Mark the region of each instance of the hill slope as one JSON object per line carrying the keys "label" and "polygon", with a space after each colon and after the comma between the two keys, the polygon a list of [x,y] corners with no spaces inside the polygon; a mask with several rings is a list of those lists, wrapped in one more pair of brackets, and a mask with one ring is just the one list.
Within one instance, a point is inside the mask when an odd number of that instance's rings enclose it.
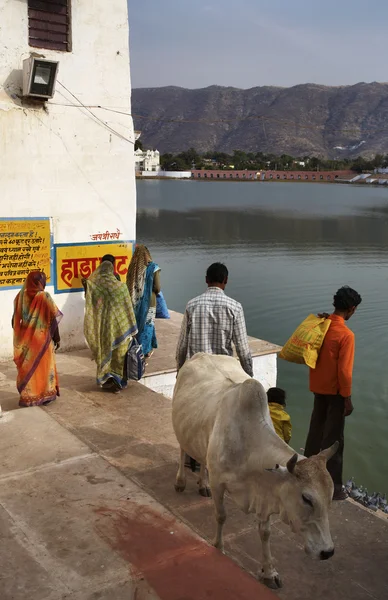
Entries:
{"label": "hill slope", "polygon": [[388,83],[359,83],[353,86],[329,87],[312,84],[298,85],[290,88],[258,87],[246,90],[214,86],[195,90],[173,87],[133,89],[132,110],[136,129],[141,131],[143,146],[156,148],[163,152],[176,152],[185,150],[192,146],[201,152],[216,150],[228,152],[235,150],[272,152],[279,155],[285,153],[295,156],[314,155],[328,158],[353,157],[361,154],[367,156],[378,153],[388,153]]}

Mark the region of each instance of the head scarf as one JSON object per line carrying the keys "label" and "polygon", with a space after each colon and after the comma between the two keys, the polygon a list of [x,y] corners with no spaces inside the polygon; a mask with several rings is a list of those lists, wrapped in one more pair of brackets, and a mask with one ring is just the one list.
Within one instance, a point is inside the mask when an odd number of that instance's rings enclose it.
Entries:
{"label": "head scarf", "polygon": [[57,308],[50,295],[45,291],[46,281],[46,275],[41,271],[33,271],[29,273],[21,290],[15,298],[14,307],[14,332],[18,333],[20,328],[23,329],[31,325],[35,328],[45,329],[51,329],[53,334],[58,324],[57,319],[62,317],[62,313]]}
{"label": "head scarf", "polygon": [[122,376],[124,361],[130,339],[137,333],[136,321],[130,296],[126,284],[116,279],[112,262],[104,261],[100,265],[87,280],[87,288],[85,312],[84,333],[94,359],[97,364],[97,379],[99,383],[103,383],[110,377],[115,375]]}
{"label": "head scarf", "polygon": [[46,284],[46,276],[44,272],[40,271],[31,271],[27,277],[23,286],[16,298],[15,303],[20,304],[20,309],[21,317],[24,323],[27,323],[29,316],[31,304],[38,293],[44,291]]}
{"label": "head scarf", "polygon": [[46,275],[41,271],[31,271],[28,276],[22,288],[15,298],[13,323],[14,333],[14,360],[18,368],[23,374],[23,381],[18,387],[20,392],[29,380],[52,339],[60,321],[63,316],[48,293],[44,291],[46,283]]}
{"label": "head scarf", "polygon": [[143,295],[145,283],[147,267],[152,261],[151,255],[147,247],[143,245],[137,245],[128,270],[126,279],[127,285],[135,311]]}

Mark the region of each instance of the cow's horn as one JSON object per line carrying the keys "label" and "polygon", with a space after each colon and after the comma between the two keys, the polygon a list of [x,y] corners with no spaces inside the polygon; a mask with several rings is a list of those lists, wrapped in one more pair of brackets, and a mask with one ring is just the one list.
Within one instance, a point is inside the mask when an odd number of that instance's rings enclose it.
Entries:
{"label": "cow's horn", "polygon": [[289,460],[287,463],[287,469],[291,474],[293,473],[298,459],[298,455],[296,454],[294,454]]}
{"label": "cow's horn", "polygon": [[326,449],[320,452],[319,456],[326,460],[327,461],[331,459],[336,453],[339,447],[339,443],[337,440],[333,445]]}

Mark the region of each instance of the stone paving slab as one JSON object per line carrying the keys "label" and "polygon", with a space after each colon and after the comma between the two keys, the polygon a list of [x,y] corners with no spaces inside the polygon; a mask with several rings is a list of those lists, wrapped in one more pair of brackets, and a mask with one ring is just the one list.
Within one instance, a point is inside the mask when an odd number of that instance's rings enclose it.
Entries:
{"label": "stone paving slab", "polygon": [[65,595],[61,600],[159,600],[159,597],[146,581],[139,581],[135,584],[127,579],[126,581],[113,583],[107,586],[100,586],[92,590],[88,590]]}
{"label": "stone paving slab", "polygon": [[0,469],[0,481],[8,475],[21,473],[25,470],[32,470],[51,463],[56,463],[82,455],[90,455],[90,448],[78,439],[71,436],[51,418],[38,407],[32,407],[27,410],[12,412],[8,416],[7,420],[0,419],[0,454],[1,458]]}

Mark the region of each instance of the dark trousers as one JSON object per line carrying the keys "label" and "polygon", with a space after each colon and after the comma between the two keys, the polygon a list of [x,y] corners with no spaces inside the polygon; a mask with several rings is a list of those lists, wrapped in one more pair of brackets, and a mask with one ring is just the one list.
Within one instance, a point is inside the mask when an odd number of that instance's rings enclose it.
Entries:
{"label": "dark trousers", "polygon": [[342,486],[343,455],[344,449],[344,433],[345,419],[344,412],[345,406],[343,397],[339,395],[325,395],[315,394],[314,406],[311,418],[309,431],[306,442],[304,456],[309,457],[318,454],[320,451],[328,448],[338,440],[339,446],[337,453],[327,462],[327,468],[333,480],[335,486]]}

